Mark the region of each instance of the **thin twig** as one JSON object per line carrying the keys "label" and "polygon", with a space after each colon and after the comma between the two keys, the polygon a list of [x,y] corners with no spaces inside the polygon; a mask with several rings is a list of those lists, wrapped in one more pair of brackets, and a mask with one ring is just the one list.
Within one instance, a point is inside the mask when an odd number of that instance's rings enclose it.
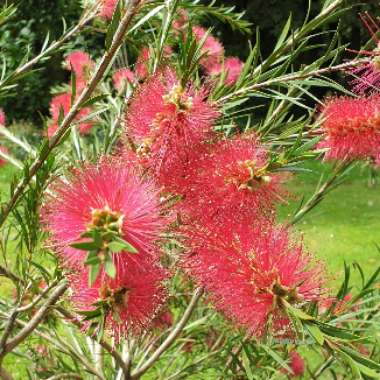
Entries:
{"label": "thin twig", "polygon": [[329,359],[328,359],[323,363],[322,364],[313,374],[313,378],[318,379],[327,368],[334,362],[335,358],[331,356],[330,355]]}
{"label": "thin twig", "polygon": [[[107,342],[103,339],[101,339],[98,343],[111,355],[119,366],[119,367],[123,369],[124,375],[127,376],[128,372],[129,369],[121,356],[118,351],[117,351]],[[83,329],[84,325],[78,318],[62,307],[58,306],[54,309],[58,312],[63,316],[64,316],[66,320],[78,327],[79,329]]]}
{"label": "thin twig", "polygon": [[188,306],[179,322],[164,341],[144,364],[131,375],[131,380],[136,380],[140,378],[147,370],[153,366],[153,365],[160,357],[172,344],[176,339],[182,332],[190,318],[196,306],[204,291],[203,288],[197,288]]}
{"label": "thin twig", "polygon": [[15,70],[14,72],[3,81],[0,82],[0,88],[6,85],[14,80],[18,77],[24,74],[30,70],[43,58],[50,55],[59,48],[66,42],[81,31],[82,31],[85,26],[95,17],[97,13],[97,9],[92,9],[81,18],[76,26],[58,40],[52,44],[46,49],[29,61]]}
{"label": "thin twig", "polygon": [[5,267],[1,265],[0,266],[0,276],[2,276],[6,277],[16,284],[25,284],[25,281],[16,275]]}
{"label": "thin twig", "polygon": [[313,195],[305,204],[293,217],[288,223],[288,226],[294,225],[301,219],[319,203],[335,183],[335,182],[340,176],[353,162],[344,162],[339,164],[334,171],[333,175],[321,186],[319,188]]}
{"label": "thin twig", "polygon": [[[67,343],[63,342],[55,337],[53,338],[36,328],[33,333],[40,337],[45,341],[50,343],[55,346],[61,352],[66,354],[71,357],[75,357],[75,359],[82,363],[89,373],[93,374],[101,380],[105,380],[103,376],[99,373],[98,373],[96,369],[84,359],[84,355],[81,355],[75,352],[73,348],[68,345]],[[16,318],[15,323],[22,327],[27,327],[27,322]],[[0,314],[5,318],[9,318],[9,315],[5,313],[0,311]]]}
{"label": "thin twig", "polygon": [[82,106],[91,96],[98,84],[102,79],[105,73],[122,44],[130,23],[142,0],[130,0],[127,10],[120,23],[115,33],[110,47],[104,54],[97,69],[86,87],[80,95],[75,101],[70,110],[64,118],[61,124],[55,133],[51,138],[47,147],[43,149],[39,157],[33,163],[24,177],[19,183],[15,189],[11,198],[8,203],[4,206],[0,219],[0,227],[3,225],[9,214],[16,204],[26,188],[39,169],[41,168],[50,154],[60,143],[62,138],[70,127],[72,122]]}
{"label": "thin twig", "polygon": [[1,352],[0,356],[3,357],[10,352],[29,336],[44,318],[46,314],[49,310],[52,305],[55,304],[67,289],[68,288],[68,284],[65,280],[55,289],[45,303],[38,311],[24,328],[12,339],[5,345]]}
{"label": "thin twig", "polygon": [[3,350],[7,342],[8,338],[11,333],[16,320],[18,315],[17,306],[11,311],[11,312],[6,324],[5,329],[4,327],[4,332],[1,337],[0,342],[0,352]]}
{"label": "thin twig", "polygon": [[40,294],[30,303],[17,309],[17,312],[24,312],[29,310],[36,306],[37,303],[43,298],[45,298],[52,288],[56,286],[58,282],[57,280],[54,280],[49,286],[42,290]]}
{"label": "thin twig", "polygon": [[65,374],[61,374],[55,375],[51,377],[50,377],[46,380],[60,380],[67,379],[78,380],[82,380],[83,378],[82,376],[74,373],[67,373]]}

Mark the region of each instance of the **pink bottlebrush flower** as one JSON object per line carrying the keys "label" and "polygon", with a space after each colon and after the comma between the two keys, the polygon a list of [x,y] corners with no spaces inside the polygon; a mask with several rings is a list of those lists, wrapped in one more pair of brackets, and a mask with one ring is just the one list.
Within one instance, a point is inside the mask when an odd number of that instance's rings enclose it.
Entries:
{"label": "pink bottlebrush flower", "polygon": [[230,86],[235,84],[241,73],[244,66],[244,64],[239,58],[235,57],[229,57],[224,61],[224,65],[220,63],[217,64],[211,68],[208,73],[210,75],[220,75],[223,71],[227,71],[226,72],[225,84]]}
{"label": "pink bottlebrush flower", "polygon": [[[71,106],[71,93],[67,92],[53,97],[50,104],[50,111],[53,121],[48,128],[48,137],[50,138],[55,132],[57,128],[57,124],[59,117],[60,112],[61,108],[64,116],[67,115],[70,110]],[[91,120],[87,120],[82,122],[77,126],[80,133],[84,135],[89,134],[95,123]],[[82,119],[88,116],[91,112],[91,107],[85,107],[80,110],[74,120],[75,122],[79,122]]]}
{"label": "pink bottlebrush flower", "polygon": [[57,123],[53,123],[55,122],[51,123],[47,126],[47,130],[46,134],[49,140],[50,139],[51,139],[53,135],[54,135],[58,128],[58,127]]}
{"label": "pink bottlebrush flower", "polygon": [[1,126],[5,126],[6,124],[6,116],[4,111],[2,111],[4,110],[0,108],[0,124]]}
{"label": "pink bottlebrush flower", "polygon": [[102,4],[101,7],[99,14],[100,17],[106,20],[111,20],[115,9],[117,5],[118,1],[119,0],[100,0],[101,4]]}
{"label": "pink bottlebrush flower", "polygon": [[148,75],[149,74],[148,69],[150,57],[150,49],[147,47],[143,47],[145,48],[142,48],[136,62],[135,69],[135,73],[137,77],[141,80],[144,80]]}
{"label": "pink bottlebrush flower", "polygon": [[81,51],[76,51],[72,52],[66,57],[65,62],[65,66],[67,70],[75,72],[77,76],[83,76],[87,70],[89,70],[93,68],[95,64],[94,63],[88,53]]}
{"label": "pink bottlebrush flower", "polygon": [[[207,55],[201,59],[200,64],[205,68],[206,72],[219,63],[223,60],[224,54],[224,48],[221,42],[216,38],[210,34],[206,38],[203,45],[203,50]],[[192,29],[195,39],[199,42],[206,36],[207,30],[200,26],[194,26]]]}
{"label": "pink bottlebrush flower", "polygon": [[94,225],[98,225],[99,215],[106,215],[113,220],[113,225],[117,226],[120,237],[130,243],[138,252],[137,256],[146,256],[159,257],[159,251],[155,244],[166,224],[166,219],[160,216],[158,193],[151,181],[143,181],[138,172],[131,163],[105,157],[96,165],[89,164],[73,171],[66,181],[58,180],[52,185],[51,194],[47,198],[42,218],[51,237],[52,242],[65,264],[72,267],[82,266],[86,253],[70,247],[70,244],[81,240],[81,235],[87,231]]}
{"label": "pink bottlebrush flower", "polygon": [[76,77],[76,91],[78,94],[81,93],[86,86],[89,79],[91,70],[95,67],[95,63],[92,60],[88,54],[82,51],[74,51],[67,56],[65,61],[65,65],[66,69],[75,71]]}
{"label": "pink bottlebrush flower", "polygon": [[[147,47],[145,47],[141,49],[141,50],[136,62],[135,69],[135,73],[136,75],[139,80],[144,80],[148,77],[149,73],[149,62],[151,58],[151,50]],[[165,57],[169,57],[172,53],[172,48],[168,45],[164,46],[163,51]]]}
{"label": "pink bottlebrush flower", "polygon": [[79,78],[88,77],[89,71],[93,69],[95,65],[90,56],[86,53],[82,51],[74,51],[67,56],[65,60],[65,66],[67,70],[74,71],[78,79]]}
{"label": "pink bottlebrush flower", "polygon": [[152,323],[152,327],[159,329],[165,329],[170,328],[173,324],[173,316],[171,312],[167,310],[162,312],[154,319]]}
{"label": "pink bottlebrush flower", "polygon": [[[1,167],[7,164],[8,161],[2,157],[0,155],[0,167]],[[4,146],[0,146],[0,151],[5,154],[8,154],[9,152],[8,148]]]}
{"label": "pink bottlebrush flower", "polygon": [[305,371],[305,362],[301,355],[296,351],[291,351],[289,354],[290,363],[290,367],[292,371],[293,372],[288,375],[292,378],[298,377],[303,375]]}
{"label": "pink bottlebrush flower", "polygon": [[322,148],[328,148],[325,158],[330,159],[345,160],[374,158],[380,153],[380,95],[375,94],[369,97],[357,99],[355,98],[342,97],[329,99],[325,104],[322,110],[322,116],[324,120],[322,124],[322,128],[324,135],[324,139],[318,146]]}
{"label": "pink bottlebrush flower", "polygon": [[380,91],[380,62],[376,62],[375,60],[372,62],[368,62],[361,65],[360,66],[350,70],[349,72],[354,78],[350,83],[353,92],[360,95],[364,95],[368,93],[376,91]]}
{"label": "pink bottlebrush flower", "polygon": [[191,160],[186,170],[186,177],[176,183],[178,192],[184,196],[184,201],[179,204],[180,211],[189,218],[213,224],[218,224],[229,227],[233,224],[250,223],[263,214],[269,216],[274,209],[276,201],[282,200],[282,196],[285,194],[280,185],[284,177],[270,171],[268,153],[255,136],[238,136],[232,139],[223,140],[209,146],[206,153],[198,154]]}
{"label": "pink bottlebrush flower", "polygon": [[189,19],[187,11],[184,9],[180,9],[178,12],[177,18],[174,19],[173,24],[173,29],[177,32],[182,32]]}
{"label": "pink bottlebrush flower", "polygon": [[138,153],[146,159],[146,163],[153,171],[163,185],[166,180],[166,175],[172,177],[178,174],[182,163],[187,159],[187,154],[195,149],[197,145],[213,136],[213,123],[220,114],[213,105],[206,100],[206,90],[203,88],[198,91],[191,85],[185,88],[180,83],[174,71],[168,68],[149,78],[136,92],[127,112],[127,132],[138,147]]}
{"label": "pink bottlebrush flower", "polygon": [[178,12],[177,16],[173,21],[173,29],[177,34],[182,33],[186,25],[189,21],[189,15],[185,9],[180,9]]}
{"label": "pink bottlebrush flower", "polygon": [[113,73],[113,83],[115,88],[119,93],[123,93],[125,91],[127,83],[132,83],[135,81],[135,77],[133,72],[130,69],[126,68],[121,68]]}
{"label": "pink bottlebrush flower", "polygon": [[276,336],[289,335],[292,331],[290,322],[287,317],[286,308],[288,304],[298,308],[311,301],[319,301],[321,297],[322,272],[320,266],[313,265],[311,257],[304,252],[302,245],[292,242],[285,227],[275,227],[270,223],[260,222],[252,226],[245,224],[235,228],[233,233],[221,233],[220,229],[214,230],[192,225],[184,229],[184,234],[190,247],[189,255],[184,259],[184,265],[198,284],[202,286],[209,292],[211,299],[215,306],[237,325],[246,328],[251,335],[261,336],[268,332]]}
{"label": "pink bottlebrush flower", "polygon": [[70,283],[73,294],[72,298],[73,302],[80,311],[91,311],[102,307],[105,317],[105,327],[117,340],[129,333],[138,334],[150,327],[153,320],[166,298],[166,292],[162,282],[167,278],[166,270],[138,255],[130,255],[114,254],[116,273],[115,278],[111,278],[102,271],[93,285],[89,287],[87,269],[70,276]]}
{"label": "pink bottlebrush flower", "polygon": [[327,311],[331,308],[334,315],[341,314],[348,311],[350,309],[355,311],[359,308],[355,305],[350,304],[351,298],[352,300],[352,296],[349,292],[348,294],[346,294],[342,300],[340,300],[335,297],[330,297],[323,300],[324,301],[319,304],[319,309],[321,313],[323,313]]}
{"label": "pink bottlebrush flower", "polygon": [[349,49],[348,50],[357,54],[361,54],[372,58],[372,60],[352,69],[348,69],[348,73],[352,75],[354,79],[350,81],[352,87],[352,91],[363,96],[367,93],[378,92],[380,89],[380,40],[378,36],[380,31],[380,27],[372,17],[367,13],[359,14],[362,22],[369,32],[373,41],[376,45],[376,47],[373,51],[363,50],[357,51]]}

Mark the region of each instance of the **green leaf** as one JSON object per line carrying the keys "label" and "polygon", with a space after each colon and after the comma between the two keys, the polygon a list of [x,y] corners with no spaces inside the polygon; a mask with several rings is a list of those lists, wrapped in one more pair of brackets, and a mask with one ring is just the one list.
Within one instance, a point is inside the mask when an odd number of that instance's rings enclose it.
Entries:
{"label": "green leaf", "polygon": [[98,252],[96,251],[89,251],[89,252],[84,263],[84,265],[88,266],[93,265],[101,262],[98,256]]}
{"label": "green leaf", "polygon": [[112,258],[111,256],[111,260],[106,260],[104,265],[105,267],[105,271],[108,276],[112,278],[115,278],[116,276],[116,268],[112,260]]}
{"label": "green leaf", "polygon": [[76,249],[87,251],[92,251],[97,250],[102,246],[100,246],[94,241],[89,241],[85,242],[81,242],[75,243],[70,244],[70,246]]}
{"label": "green leaf", "polygon": [[63,120],[65,115],[63,106],[61,105],[59,108],[58,122],[58,126],[61,126]]}
{"label": "green leaf", "polygon": [[125,250],[129,252],[134,254],[138,253],[138,250],[129,243],[123,239],[118,237],[116,238],[108,244],[108,247],[112,252],[117,253],[122,251]]}
{"label": "green leaf", "polygon": [[101,266],[99,262],[98,264],[91,265],[89,269],[89,286],[92,286],[95,282],[97,278],[100,271]]}
{"label": "green leaf", "polygon": [[107,30],[105,42],[106,51],[107,49],[108,51],[111,45],[116,31],[119,25],[121,17],[121,6],[123,2],[123,0],[119,0],[114,11],[111,22]]}
{"label": "green leaf", "polygon": [[99,101],[107,99],[107,95],[106,94],[102,94],[102,95],[95,96],[90,98],[84,102],[81,106],[81,108],[84,108],[90,106]]}
{"label": "green leaf", "polygon": [[340,347],[341,352],[342,351],[351,357],[354,361],[363,365],[368,368],[374,369],[375,370],[380,371],[380,364],[373,361],[372,360],[365,357],[358,352],[346,346],[342,347]]}
{"label": "green leaf", "polygon": [[242,360],[243,366],[245,370],[246,375],[248,380],[253,380],[254,378],[250,363],[250,361],[244,349],[242,352]]}
{"label": "green leaf", "polygon": [[313,324],[307,324],[306,327],[310,334],[315,340],[319,345],[323,346],[324,342],[324,336],[320,329],[315,325]]}
{"label": "green leaf", "polygon": [[275,51],[281,47],[282,47],[289,32],[291,24],[292,24],[292,14],[290,14],[288,19],[283,29],[274,49],[274,51]]}
{"label": "green leaf", "polygon": [[297,318],[301,320],[307,321],[311,321],[315,319],[311,316],[302,311],[302,310],[295,308],[294,307],[287,303],[286,304],[286,309]]}
{"label": "green leaf", "polygon": [[71,107],[72,107],[75,101],[76,97],[76,75],[74,70],[72,66],[71,68]]}
{"label": "green leaf", "polygon": [[82,315],[86,317],[85,320],[88,320],[99,317],[101,314],[101,312],[99,308],[97,308],[93,310],[82,311],[78,311],[78,314]]}
{"label": "green leaf", "polygon": [[339,339],[352,341],[360,339],[360,337],[359,336],[354,334],[349,330],[337,327],[329,324],[318,322],[317,322],[319,329],[326,335]]}
{"label": "green leaf", "polygon": [[153,17],[163,9],[165,8],[165,5],[163,4],[154,8],[150,11],[143,17],[129,30],[127,34],[129,35],[130,34],[136,30],[142,25],[148,21],[149,19]]}

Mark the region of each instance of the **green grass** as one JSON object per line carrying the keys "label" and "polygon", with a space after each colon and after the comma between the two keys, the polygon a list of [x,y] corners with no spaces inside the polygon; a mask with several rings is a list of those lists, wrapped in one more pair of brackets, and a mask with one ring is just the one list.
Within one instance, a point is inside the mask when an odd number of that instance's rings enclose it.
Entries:
{"label": "green grass", "polygon": [[[306,247],[313,253],[324,261],[333,283],[342,282],[344,262],[348,263],[359,262],[367,276],[375,270],[380,263],[380,254],[376,246],[380,244],[380,183],[372,187],[368,187],[369,169],[362,169],[358,167],[352,170],[345,182],[326,196],[324,200],[295,226],[303,235]],[[280,208],[280,216],[286,219],[295,209],[305,193],[309,197],[315,189],[321,174],[330,172],[327,165],[316,164],[311,167],[314,172],[299,175],[289,183],[289,188],[296,198],[288,205]],[[356,284],[359,278],[358,272],[354,277]]]}

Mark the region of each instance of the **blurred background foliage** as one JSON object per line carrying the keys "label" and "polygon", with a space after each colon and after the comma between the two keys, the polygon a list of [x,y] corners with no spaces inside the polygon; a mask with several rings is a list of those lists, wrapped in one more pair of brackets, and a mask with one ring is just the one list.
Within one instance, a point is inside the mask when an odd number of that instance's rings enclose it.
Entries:
{"label": "blurred background foliage", "polygon": [[[2,60],[6,62],[8,69],[11,70],[16,67],[26,54],[32,56],[39,52],[47,34],[50,33],[50,40],[56,39],[63,33],[63,17],[68,27],[74,24],[82,12],[80,0],[17,0],[18,10],[12,21],[0,27],[0,52]],[[50,59],[41,69],[30,74],[22,80],[17,90],[6,99],[0,99],[0,107],[5,109],[9,121],[20,120],[30,121],[38,125],[42,125],[42,118],[48,114],[48,110],[52,87],[68,80],[68,72],[62,69],[62,56],[66,52],[62,51]],[[272,48],[283,26],[291,13],[294,27],[301,25],[307,12],[308,6],[308,0],[217,0],[215,3],[228,6],[235,5],[239,11],[246,11],[245,18],[253,24],[253,29],[260,27],[262,53],[264,57]],[[353,49],[359,49],[362,44],[368,40],[369,36],[356,15],[361,11],[367,10],[374,13],[379,10],[379,4],[375,1],[359,2],[355,0],[346,0],[347,7],[354,7],[354,11],[346,12],[342,17],[339,24],[341,31],[342,44],[348,43]],[[248,51],[248,40],[255,41],[255,34],[244,36],[237,32],[232,32],[228,26],[221,24],[216,25],[214,19],[209,21],[208,26],[214,26],[219,31],[218,36],[225,44],[228,55],[236,55],[244,60]],[[65,46],[66,51],[78,48],[86,50],[96,59],[98,51],[103,47],[102,35],[87,30],[86,35],[82,34]],[[300,64],[314,61],[319,55],[318,49],[300,57]],[[322,1],[311,0],[311,17],[319,11]],[[329,39],[329,36],[319,35],[316,42],[323,43],[324,38]],[[333,30],[338,27],[338,19],[328,27]],[[348,59],[353,55],[347,52]]]}

